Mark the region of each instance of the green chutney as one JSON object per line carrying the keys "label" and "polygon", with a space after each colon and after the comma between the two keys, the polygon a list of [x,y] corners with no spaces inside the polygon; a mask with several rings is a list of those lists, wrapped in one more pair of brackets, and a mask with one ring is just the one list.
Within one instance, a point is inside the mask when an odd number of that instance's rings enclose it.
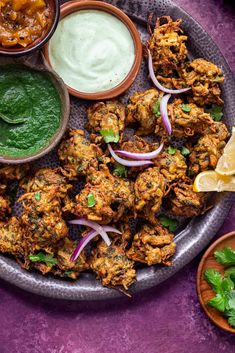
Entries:
{"label": "green chutney", "polygon": [[10,157],[26,157],[35,154],[48,145],[50,141],[60,126],[61,114],[61,100],[58,92],[47,73],[29,69],[25,66],[14,65],[8,65],[4,66],[0,66],[0,155]]}

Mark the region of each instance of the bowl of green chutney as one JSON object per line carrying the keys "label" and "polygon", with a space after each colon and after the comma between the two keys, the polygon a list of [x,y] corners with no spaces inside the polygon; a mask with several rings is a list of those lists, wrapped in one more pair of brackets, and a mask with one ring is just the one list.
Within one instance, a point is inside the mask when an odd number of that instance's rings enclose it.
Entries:
{"label": "bowl of green chutney", "polygon": [[54,72],[41,65],[37,66],[29,65],[18,63],[11,63],[7,64],[0,64],[0,163],[15,164],[29,162],[39,158],[50,152],[60,141],[66,129],[69,120],[70,108],[70,104],[69,95],[66,87],[61,78]]}

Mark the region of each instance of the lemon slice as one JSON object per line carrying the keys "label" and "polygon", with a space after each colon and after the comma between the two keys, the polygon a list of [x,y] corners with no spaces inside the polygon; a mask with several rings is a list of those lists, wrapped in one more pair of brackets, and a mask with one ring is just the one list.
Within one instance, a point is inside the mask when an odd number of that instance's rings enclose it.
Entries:
{"label": "lemon slice", "polygon": [[233,176],[227,176],[221,175],[217,173],[214,171],[206,171],[199,173],[195,179],[193,187],[194,192],[206,192],[217,191],[215,192],[229,191],[234,192],[235,190],[235,177]]}
{"label": "lemon slice", "polygon": [[232,135],[229,140],[224,149],[223,154],[218,161],[215,171],[221,175],[225,175],[230,176],[235,174],[235,127],[233,127],[232,130]]}

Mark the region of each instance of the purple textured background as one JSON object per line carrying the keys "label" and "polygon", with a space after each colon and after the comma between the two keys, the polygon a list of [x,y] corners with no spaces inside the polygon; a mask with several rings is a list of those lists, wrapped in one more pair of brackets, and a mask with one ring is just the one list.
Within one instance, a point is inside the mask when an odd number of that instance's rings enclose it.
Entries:
{"label": "purple textured background", "polygon": [[[0,338],[0,353],[133,353],[230,353],[235,352],[235,336],[224,332],[212,325],[202,311],[197,299],[195,284],[196,272],[200,256],[169,280],[157,287],[137,295],[132,299],[124,298],[113,301],[86,303],[59,301],[40,297],[20,290],[0,280],[0,315],[1,319]],[[235,73],[235,47],[234,43],[235,31],[235,9],[230,5],[234,1],[212,0],[175,0],[178,4],[185,8],[193,17],[197,19],[213,38],[221,49],[232,69]],[[235,204],[219,233],[218,236],[235,229]]]}

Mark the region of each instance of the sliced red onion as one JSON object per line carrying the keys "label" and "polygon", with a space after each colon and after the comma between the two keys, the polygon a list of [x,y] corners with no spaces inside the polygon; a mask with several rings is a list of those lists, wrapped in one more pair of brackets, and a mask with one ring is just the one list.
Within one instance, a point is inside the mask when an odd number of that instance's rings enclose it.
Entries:
{"label": "sliced red onion", "polygon": [[89,227],[97,231],[97,233],[101,235],[103,239],[106,243],[108,246],[112,243],[111,242],[106,232],[102,226],[95,222],[87,220],[88,219],[82,218],[77,218],[79,219],[72,220],[67,223],[73,224],[84,225]]}
{"label": "sliced red onion", "polygon": [[[71,256],[70,261],[74,262],[78,258],[82,251],[85,247],[92,239],[98,235],[98,232],[94,230],[92,230],[88,232],[88,233],[85,237],[81,239],[78,245]],[[107,232],[111,232],[119,234],[123,234],[120,231],[115,228],[108,226],[104,226],[103,229]]]}
{"label": "sliced red onion", "polygon": [[169,89],[163,86],[158,80],[155,75],[153,67],[152,56],[150,51],[148,48],[148,63],[149,73],[152,80],[155,86],[160,90],[166,93],[174,94],[178,94],[186,92],[190,90],[192,88],[190,87],[179,89]]}
{"label": "sliced red onion", "polygon": [[160,104],[160,112],[164,126],[167,131],[170,136],[172,132],[172,128],[170,120],[168,115],[168,111],[167,108],[168,102],[171,96],[171,94],[167,94],[162,97]]}
{"label": "sliced red onion", "polygon": [[125,166],[132,167],[136,167],[147,166],[152,164],[154,163],[149,160],[145,160],[131,161],[120,158],[114,151],[111,146],[111,145],[108,144],[108,146],[110,153],[115,160],[120,164],[124,165]]}
{"label": "sliced red onion", "polygon": [[159,155],[163,148],[164,144],[162,142],[161,145],[155,150],[151,152],[147,153],[134,153],[122,150],[117,150],[114,152],[124,157],[133,159],[138,160],[142,160],[140,159],[147,160],[153,159],[155,158]]}

